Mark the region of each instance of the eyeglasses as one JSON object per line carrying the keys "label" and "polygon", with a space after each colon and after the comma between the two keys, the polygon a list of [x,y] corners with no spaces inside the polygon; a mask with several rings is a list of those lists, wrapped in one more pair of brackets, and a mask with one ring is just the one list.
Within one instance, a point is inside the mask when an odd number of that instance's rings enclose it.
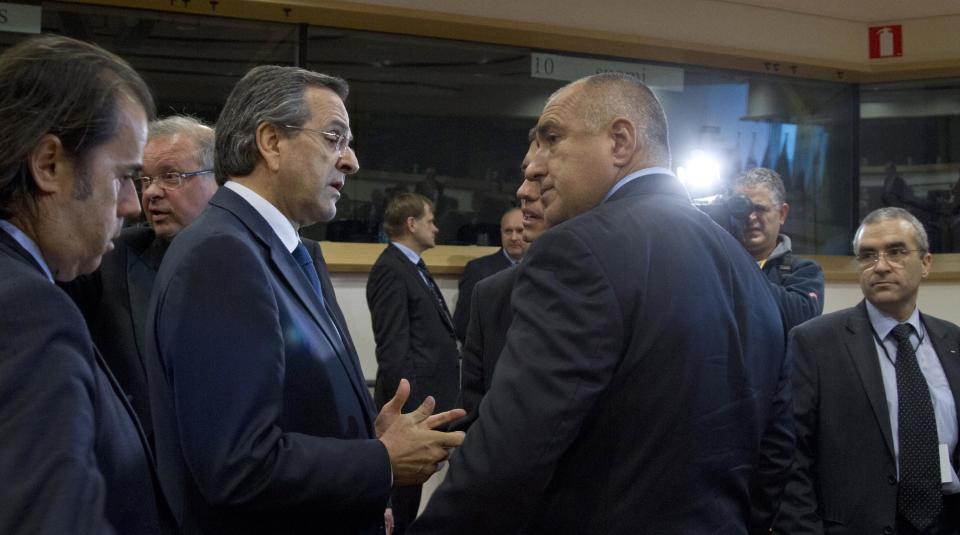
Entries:
{"label": "eyeglasses", "polygon": [[184,180],[196,176],[215,172],[211,169],[207,169],[187,173],[171,172],[165,173],[155,177],[141,176],[137,179],[141,187],[141,191],[144,191],[154,183],[157,183],[159,187],[169,190],[182,187]]}
{"label": "eyeglasses", "polygon": [[861,252],[855,256],[862,271],[874,268],[879,262],[881,258],[885,258],[888,264],[897,267],[903,267],[910,254],[916,252],[925,252],[921,249],[909,249],[902,247],[893,247],[883,251],[871,251]]}
{"label": "eyeglasses", "polygon": [[290,125],[284,125],[285,128],[309,132],[321,135],[334,145],[336,151],[339,157],[342,157],[344,151],[347,147],[350,140],[347,135],[334,132],[323,131],[309,128]]}

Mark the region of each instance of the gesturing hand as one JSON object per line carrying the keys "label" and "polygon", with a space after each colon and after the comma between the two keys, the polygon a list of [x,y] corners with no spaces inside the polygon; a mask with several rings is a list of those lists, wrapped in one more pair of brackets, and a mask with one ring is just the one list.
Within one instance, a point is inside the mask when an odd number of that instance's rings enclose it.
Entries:
{"label": "gesturing hand", "polygon": [[414,412],[403,414],[399,412],[409,396],[410,390],[409,382],[402,378],[396,394],[381,410],[375,423],[377,435],[387,449],[393,471],[394,483],[401,486],[421,484],[437,470],[437,464],[447,459],[449,448],[460,446],[465,436],[463,432],[446,433],[434,430],[438,427],[464,416],[466,412],[460,408],[433,415],[435,400],[429,395]]}

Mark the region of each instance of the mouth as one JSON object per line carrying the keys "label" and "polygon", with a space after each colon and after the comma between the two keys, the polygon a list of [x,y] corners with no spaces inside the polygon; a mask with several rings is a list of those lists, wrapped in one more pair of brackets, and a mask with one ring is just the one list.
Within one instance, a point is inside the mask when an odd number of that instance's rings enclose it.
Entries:
{"label": "mouth", "polygon": [[344,186],[345,182],[343,179],[333,181],[328,186],[334,189],[338,192],[340,192]]}

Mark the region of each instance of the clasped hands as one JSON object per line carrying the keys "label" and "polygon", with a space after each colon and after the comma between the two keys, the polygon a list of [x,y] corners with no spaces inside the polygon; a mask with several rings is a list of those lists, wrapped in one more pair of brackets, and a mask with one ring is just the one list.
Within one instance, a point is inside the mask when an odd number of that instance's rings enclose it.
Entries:
{"label": "clasped hands", "polygon": [[405,379],[401,379],[395,396],[383,406],[375,422],[377,436],[386,447],[390,460],[395,485],[402,486],[421,484],[438,470],[439,464],[448,458],[450,448],[457,447],[463,442],[465,435],[462,431],[452,432],[439,432],[435,429],[466,415],[464,409],[454,409],[437,414],[432,414],[436,404],[433,396],[428,396],[416,410],[402,414],[401,409],[408,399],[410,392],[409,382]]}

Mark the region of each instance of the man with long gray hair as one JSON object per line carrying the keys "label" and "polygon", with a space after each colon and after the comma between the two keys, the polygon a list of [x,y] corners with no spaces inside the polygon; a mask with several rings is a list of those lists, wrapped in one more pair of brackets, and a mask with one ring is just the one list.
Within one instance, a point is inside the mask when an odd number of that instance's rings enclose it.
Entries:
{"label": "man with long gray hair", "polygon": [[148,225],[139,225],[126,228],[114,242],[114,249],[105,256],[98,271],[63,285],[83,313],[94,341],[136,411],[147,437],[153,439],[145,366],[145,329],[150,295],[160,263],[172,239],[199,215],[217,188],[213,173],[214,133],[212,128],[191,117],[172,116],[149,123],[140,178],[142,204]]}
{"label": "man with long gray hair", "polygon": [[161,480],[185,534],[333,533],[354,534],[379,529],[392,485],[421,484],[447,455],[446,449],[462,442],[462,433],[445,433],[432,429],[464,414],[461,409],[433,415],[432,397],[411,413],[399,412],[411,390],[408,382],[402,381],[395,397],[376,416],[354,346],[323,263],[317,264],[298,235],[297,227],[332,219],[347,176],[358,170],[346,108],[347,84],[341,79],[293,67],[263,66],[252,69],[233,89],[218,120],[216,135],[216,177],[223,187],[213,196],[206,211],[171,244],[158,275],[148,325],[148,374]]}

